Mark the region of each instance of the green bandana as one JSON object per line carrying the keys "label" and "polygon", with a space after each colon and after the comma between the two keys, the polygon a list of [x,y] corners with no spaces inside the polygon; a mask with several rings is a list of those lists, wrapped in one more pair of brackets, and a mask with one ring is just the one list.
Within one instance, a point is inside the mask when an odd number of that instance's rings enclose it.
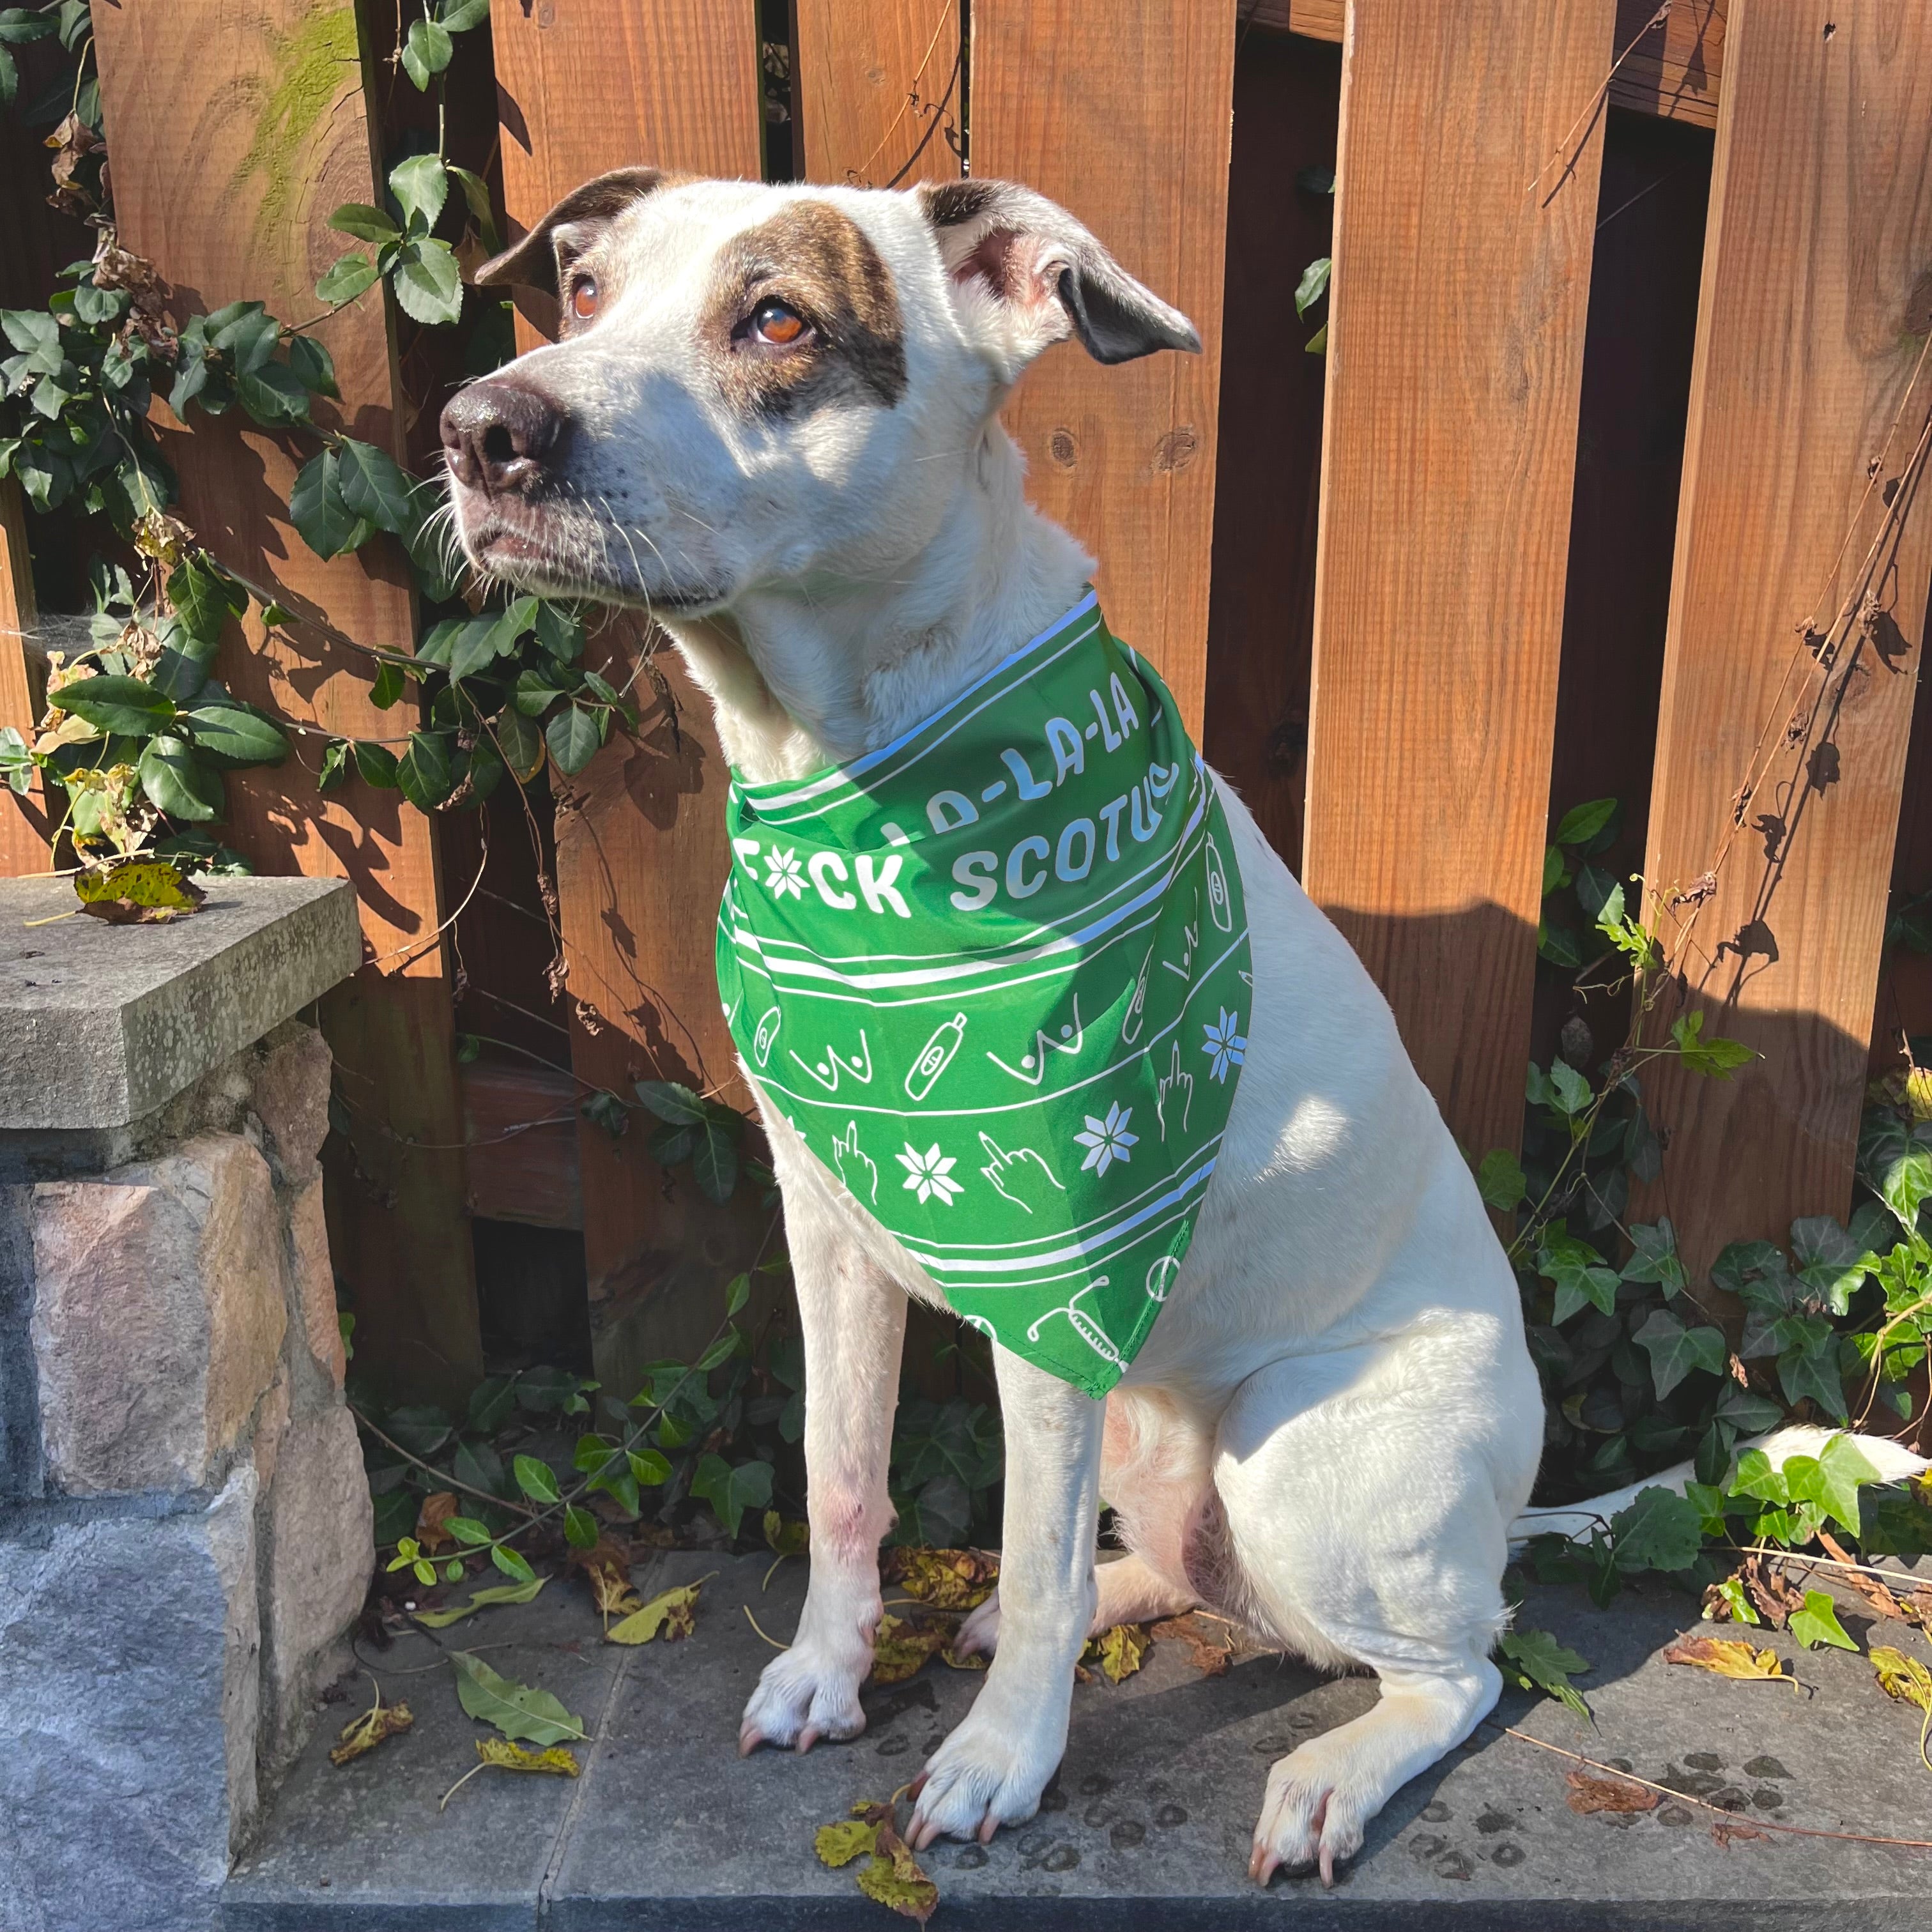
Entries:
{"label": "green bandana", "polygon": [[1225,812],[1161,679],[1110,633],[1093,595],[913,730],[848,764],[796,781],[731,786],[728,818],[736,861],[722,904],[716,957],[721,994],[735,1043],[767,1096],[856,1198],[927,1269],[958,1314],[1004,1346],[1097,1398],[1116,1383],[1148,1334],[1185,1253],[1212,1173],[1244,1059],[1252,977],[1242,893]]}

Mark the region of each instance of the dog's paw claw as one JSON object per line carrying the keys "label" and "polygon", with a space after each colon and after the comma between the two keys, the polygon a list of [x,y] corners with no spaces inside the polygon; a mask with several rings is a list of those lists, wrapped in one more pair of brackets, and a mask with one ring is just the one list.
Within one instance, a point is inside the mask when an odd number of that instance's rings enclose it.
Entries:
{"label": "dog's paw claw", "polygon": [[740,1752],[746,1755],[764,1743],[804,1754],[820,1741],[852,1739],[864,1732],[866,1720],[859,1702],[859,1688],[871,1663],[868,1653],[836,1658],[824,1648],[800,1642],[767,1665],[747,1706],[740,1733]]}
{"label": "dog's paw claw", "polygon": [[977,1706],[941,1744],[915,1785],[915,1807],[908,1841],[922,1849],[943,1835],[987,1844],[1001,1825],[1018,1823],[1034,1816],[1064,1744],[1064,1727],[1055,1732],[1037,1723],[1012,1723],[990,1714],[983,1716]]}
{"label": "dog's paw claw", "polygon": [[955,1654],[962,1657],[979,1654],[992,1655],[997,1648],[1000,1619],[998,1594],[996,1590],[964,1618],[956,1636],[953,1646]]}

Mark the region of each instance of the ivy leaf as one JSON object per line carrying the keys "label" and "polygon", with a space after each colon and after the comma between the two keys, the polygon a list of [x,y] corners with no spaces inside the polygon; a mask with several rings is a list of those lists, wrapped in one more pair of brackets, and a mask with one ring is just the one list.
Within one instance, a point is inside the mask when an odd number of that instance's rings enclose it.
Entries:
{"label": "ivy leaf", "polygon": [[770,1502],[773,1474],[770,1463],[751,1460],[734,1468],[715,1453],[707,1452],[699,1458],[691,1485],[691,1493],[709,1502],[730,1536],[736,1538],[744,1513],[748,1508],[762,1509]]}
{"label": "ivy leaf", "polygon": [[1850,1300],[1877,1258],[1861,1246],[1832,1216],[1803,1217],[1791,1223],[1792,1253],[1798,1278],[1835,1316],[1846,1313]]}
{"label": "ivy leaf", "polygon": [[1632,1224],[1628,1230],[1635,1251],[1621,1272],[1622,1280],[1634,1283],[1655,1282],[1663,1286],[1666,1296],[1674,1296],[1688,1288],[1688,1275],[1678,1252],[1673,1224],[1666,1216],[1655,1224]]}
{"label": "ivy leaf", "polygon": [[1696,1012],[1680,1017],[1672,1026],[1671,1034],[1684,1066],[1691,1071],[1712,1078],[1727,1078],[1740,1067],[1759,1058],[1755,1051],[1735,1040],[1720,1037],[1702,1038],[1703,1012]]}
{"label": "ivy leaf", "polygon": [[1506,1632],[1498,1641],[1498,1649],[1513,1668],[1510,1672],[1523,1688],[1541,1690],[1556,1697],[1586,1720],[1591,1717],[1590,1708],[1570,1683],[1571,1674],[1589,1671],[1592,1667],[1588,1660],[1560,1644],[1550,1632],[1536,1629],[1518,1629]]}
{"label": "ivy leaf", "polygon": [[1548,1076],[1556,1106],[1567,1116],[1575,1116],[1588,1107],[1593,1096],[1588,1082],[1581,1072],[1561,1059],[1552,1060]]}
{"label": "ivy leaf", "polygon": [[1932,1197],[1932,1154],[1922,1148],[1915,1148],[1892,1163],[1884,1174],[1879,1191],[1882,1199],[1908,1232],[1916,1228],[1920,1209],[1927,1199]]}
{"label": "ivy leaf", "polygon": [[1497,1148],[1486,1155],[1475,1172],[1479,1192],[1486,1205],[1501,1212],[1511,1211],[1524,1200],[1527,1190],[1526,1178],[1519,1159],[1508,1150]]}
{"label": "ivy leaf", "polygon": [[374,532],[374,525],[350,511],[342,494],[340,458],[332,446],[313,458],[298,472],[288,500],[290,515],[298,532],[314,553],[326,560],[358,548]]}
{"label": "ivy leaf", "polygon": [[415,507],[416,482],[386,452],[368,442],[344,436],[338,446],[338,485],[342,502],[351,514],[388,532],[400,533],[412,528],[418,520]]}
{"label": "ivy leaf", "polygon": [[448,66],[454,50],[448,32],[440,24],[421,17],[412,23],[400,54],[401,64],[418,92],[426,92],[432,79]]}
{"label": "ivy leaf", "polygon": [[365,204],[350,203],[340,204],[329,216],[327,225],[332,229],[372,244],[384,246],[400,238],[402,232],[385,211]]}
{"label": "ivy leaf", "polygon": [[1784,1479],[1791,1501],[1811,1502],[1840,1523],[1855,1538],[1861,1534],[1860,1487],[1881,1481],[1880,1472],[1860,1451],[1852,1436],[1840,1433],[1831,1437],[1817,1457],[1792,1456],[1784,1463]]}
{"label": "ivy leaf", "polygon": [[566,775],[574,776],[586,767],[599,746],[600,737],[594,718],[589,711],[574,702],[560,707],[544,726],[544,737],[551,758]]}
{"label": "ivy leaf", "polygon": [[1688,1568],[1696,1560],[1703,1545],[1701,1512],[1687,1497],[1655,1486],[1644,1488],[1630,1505],[1612,1517],[1610,1528],[1616,1568],[1627,1572],[1648,1570],[1677,1571]]}
{"label": "ivy leaf", "polygon": [[379,271],[374,260],[357,250],[344,253],[316,282],[314,292],[317,299],[332,307],[344,305],[358,297],[379,279]]}
{"label": "ivy leaf", "polygon": [[443,163],[434,153],[424,153],[406,158],[391,170],[388,183],[411,230],[426,232],[434,226],[447,200],[448,177]]}
{"label": "ivy leaf", "polygon": [[1603,1256],[1590,1244],[1569,1234],[1560,1222],[1551,1224],[1536,1258],[1538,1272],[1556,1285],[1554,1320],[1559,1325],[1588,1303],[1606,1316],[1614,1310],[1618,1283],[1618,1273],[1605,1264]]}
{"label": "ivy leaf", "polygon": [[396,763],[396,782],[406,799],[418,809],[428,812],[446,800],[454,786],[446,736],[443,733],[411,732],[404,753]]}
{"label": "ivy leaf", "polygon": [[1660,1400],[1669,1395],[1694,1368],[1721,1375],[1728,1355],[1723,1331],[1714,1327],[1687,1328],[1678,1317],[1666,1309],[1654,1310],[1642,1325],[1634,1331],[1631,1339],[1650,1355],[1654,1391]]}
{"label": "ivy leaf", "polygon": [[1834,1599],[1826,1592],[1808,1589],[1804,1594],[1803,1608],[1791,1614],[1786,1626],[1792,1636],[1808,1649],[1826,1646],[1858,1654],[1858,1645],[1844,1630],[1837,1616]]}
{"label": "ivy leaf", "polygon": [[433,238],[419,237],[405,242],[398,254],[391,278],[400,304],[415,320],[431,326],[454,322],[460,315],[464,300],[460,267],[448,244]]}
{"label": "ivy leaf", "polygon": [[100,676],[80,680],[50,694],[47,702],[53,707],[81,718],[103,732],[142,738],[163,728],[176,716],[176,705],[167,695],[141,680],[120,676]]}
{"label": "ivy leaf", "polygon": [[1800,1330],[1799,1340],[1780,1352],[1778,1364],[1780,1382],[1788,1401],[1793,1404],[1808,1397],[1842,1424],[1849,1418],[1840,1366],[1837,1335],[1825,1317],[1798,1318],[1792,1324]]}
{"label": "ivy leaf", "polygon": [[193,746],[180,737],[166,734],[152,738],[143,748],[137,766],[144,793],[155,808],[169,816],[199,822],[220,818],[226,801],[220,776],[200,762]]}
{"label": "ivy leaf", "polygon": [[459,1699],[467,1714],[492,1725],[508,1738],[548,1747],[571,1739],[585,1741],[584,1726],[551,1693],[505,1678],[472,1653],[459,1651],[448,1653],[456,1670]]}

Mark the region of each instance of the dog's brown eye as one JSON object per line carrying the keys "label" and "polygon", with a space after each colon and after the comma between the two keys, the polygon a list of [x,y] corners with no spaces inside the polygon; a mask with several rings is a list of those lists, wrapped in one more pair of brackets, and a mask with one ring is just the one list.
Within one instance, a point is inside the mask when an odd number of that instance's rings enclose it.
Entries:
{"label": "dog's brown eye", "polygon": [[805,334],[807,325],[800,316],[784,303],[774,300],[761,303],[752,317],[754,332],[763,341],[782,346],[794,343]]}
{"label": "dog's brown eye", "polygon": [[593,278],[584,277],[578,278],[572,285],[570,295],[570,307],[574,315],[578,319],[587,320],[593,317],[598,310],[599,292],[597,284]]}

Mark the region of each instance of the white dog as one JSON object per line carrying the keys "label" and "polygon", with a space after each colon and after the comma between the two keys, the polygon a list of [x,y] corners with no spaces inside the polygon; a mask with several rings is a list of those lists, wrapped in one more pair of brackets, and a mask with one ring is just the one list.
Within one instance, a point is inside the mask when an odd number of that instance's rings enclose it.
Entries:
{"label": "white dog", "polygon": [[[924,1768],[912,1838],[991,1834],[1034,1814],[1064,1749],[1074,1664],[1090,1630],[1208,1605],[1319,1664],[1368,1666],[1382,1680],[1378,1706],[1274,1764],[1253,1839],[1253,1875],[1346,1859],[1394,1792],[1466,1738],[1499,1696],[1491,1649],[1506,1619],[1499,1580],[1538,1464],[1544,1412],[1511,1272],[1465,1164],[1366,971],[1223,787],[1251,924],[1253,986],[1247,1060],[1193,1243],[1148,1341],[1104,1404],[1003,1348],[995,1352],[1009,1467],[1000,1594],[969,1620],[962,1644],[998,1650],[976,1703]],[[1021,459],[997,412],[1034,357],[1072,334],[1102,362],[1199,344],[1189,322],[1131,278],[1068,214],[1024,188],[976,180],[901,193],[696,181],[638,169],[580,188],[480,278],[554,289],[562,337],[458,395],[442,424],[464,544],[477,566],[527,588],[642,606],[662,622],[713,700],[726,755],[752,783],[799,778],[894,740],[1078,602],[1094,566],[1073,540],[1026,504]],[[877,1547],[890,1523],[887,1462],[908,1294],[945,1305],[930,1276],[765,1102],[804,1325],[812,1572],[796,1641],[767,1667],[743,1717],[742,1748],[855,1737],[881,1604]],[[1096,1520],[1104,1496],[1132,1553],[1096,1568]]]}

